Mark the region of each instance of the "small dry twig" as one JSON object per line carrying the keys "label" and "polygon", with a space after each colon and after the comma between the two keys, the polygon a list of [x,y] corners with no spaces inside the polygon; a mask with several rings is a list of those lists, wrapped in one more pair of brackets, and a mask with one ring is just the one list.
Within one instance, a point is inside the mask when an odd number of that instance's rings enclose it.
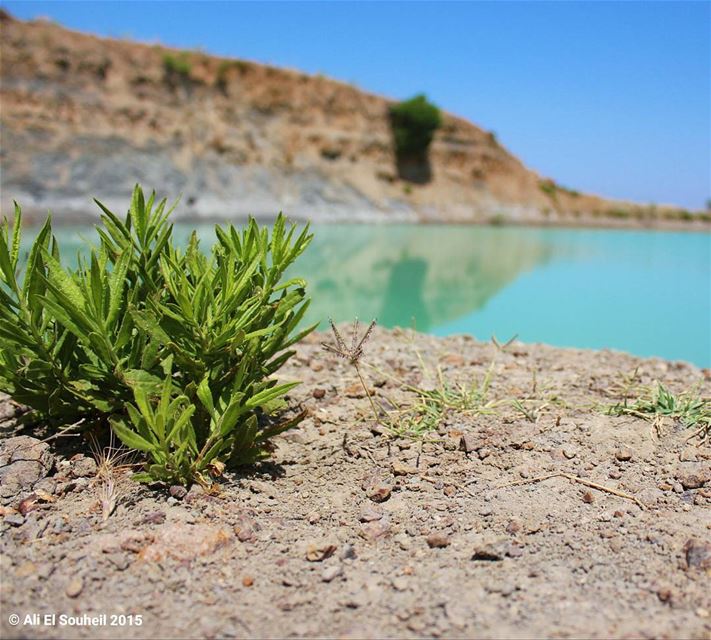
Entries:
{"label": "small dry twig", "polygon": [[646,506],[637,498],[629,494],[620,491],[579,477],[574,475],[563,472],[557,472],[533,478],[516,481],[493,487],[499,489],[539,482],[556,477],[562,477],[567,479],[604,492],[633,501],[642,509],[646,509]]}

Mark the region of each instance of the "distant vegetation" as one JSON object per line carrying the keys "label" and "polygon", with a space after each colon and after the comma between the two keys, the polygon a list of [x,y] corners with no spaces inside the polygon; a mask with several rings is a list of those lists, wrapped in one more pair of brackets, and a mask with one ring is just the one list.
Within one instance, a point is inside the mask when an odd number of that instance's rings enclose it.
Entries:
{"label": "distant vegetation", "polygon": [[167,54],[163,55],[163,67],[167,78],[178,76],[176,77],[188,78],[192,69],[192,67],[188,53],[184,52],[177,55]]}
{"label": "distant vegetation", "polygon": [[399,103],[390,108],[390,115],[397,153],[399,157],[425,155],[434,136],[435,131],[442,125],[442,116],[438,107],[428,101],[424,94],[420,94],[410,99]]}

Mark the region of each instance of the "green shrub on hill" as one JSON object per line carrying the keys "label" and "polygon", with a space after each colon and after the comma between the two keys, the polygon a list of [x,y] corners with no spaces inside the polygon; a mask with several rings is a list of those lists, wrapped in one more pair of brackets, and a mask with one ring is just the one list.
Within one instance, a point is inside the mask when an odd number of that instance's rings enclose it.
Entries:
{"label": "green shrub on hill", "polygon": [[390,107],[390,116],[395,142],[397,155],[402,156],[426,154],[435,132],[442,124],[442,118],[440,110],[433,104],[428,101],[425,95],[421,94]]}

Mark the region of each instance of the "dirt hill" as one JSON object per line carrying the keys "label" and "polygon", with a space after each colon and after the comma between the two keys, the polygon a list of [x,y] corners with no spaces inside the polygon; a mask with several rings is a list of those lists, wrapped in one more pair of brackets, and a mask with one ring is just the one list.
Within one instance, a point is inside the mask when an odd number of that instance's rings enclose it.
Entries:
{"label": "dirt hill", "polygon": [[688,212],[609,201],[565,189],[531,171],[497,142],[495,136],[460,118],[446,114],[430,150],[430,180],[420,183],[403,180],[398,174],[388,112],[392,101],[337,81],[253,63],[80,34],[46,21],[21,22],[3,12],[0,18],[2,32],[1,105],[2,211],[16,198],[27,212],[42,216],[49,207],[62,219],[83,218],[94,214],[91,195],[121,210],[135,181],[170,196],[182,193],[182,215],[206,217],[273,216],[279,209],[296,218],[357,221],[367,219],[482,222],[633,223],[685,222]]}

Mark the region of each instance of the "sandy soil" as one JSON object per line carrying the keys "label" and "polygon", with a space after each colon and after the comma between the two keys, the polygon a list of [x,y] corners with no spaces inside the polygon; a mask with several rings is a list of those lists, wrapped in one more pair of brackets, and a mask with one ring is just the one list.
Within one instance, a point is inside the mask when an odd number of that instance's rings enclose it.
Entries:
{"label": "sandy soil", "polygon": [[[305,381],[290,398],[310,411],[300,428],[279,438],[272,462],[226,477],[214,496],[194,487],[188,492],[142,487],[123,477],[118,508],[102,526],[94,464],[80,439],[65,439],[37,453],[43,469],[32,486],[14,492],[6,471],[13,465],[6,438],[1,447],[2,497],[2,638],[393,637],[489,637],[711,638],[711,509],[710,449],[687,441],[690,432],[669,421],[657,429],[640,418],[606,416],[599,407],[617,400],[634,369],[642,383],[660,380],[676,393],[698,383],[707,397],[711,390],[707,373],[689,365],[608,352],[579,351],[516,343],[504,350],[463,337],[437,339],[406,332],[377,330],[367,349],[362,369],[379,404],[390,409],[417,399],[388,375],[421,387],[433,384],[432,371],[437,362],[450,382],[480,380],[494,361],[488,399],[498,402],[489,416],[451,410],[437,430],[423,438],[394,437],[376,424],[352,366],[320,349],[321,334],[304,343],[284,374]],[[61,616],[108,616],[96,626],[59,626]],[[16,436],[12,404],[0,404],[3,437]],[[54,624],[27,625],[26,614],[57,614]],[[511,398],[521,398],[534,423],[510,404]],[[603,486],[624,496],[583,484],[579,480]],[[22,617],[17,627],[8,622],[12,613]],[[539,476],[567,473],[536,482]]]}

